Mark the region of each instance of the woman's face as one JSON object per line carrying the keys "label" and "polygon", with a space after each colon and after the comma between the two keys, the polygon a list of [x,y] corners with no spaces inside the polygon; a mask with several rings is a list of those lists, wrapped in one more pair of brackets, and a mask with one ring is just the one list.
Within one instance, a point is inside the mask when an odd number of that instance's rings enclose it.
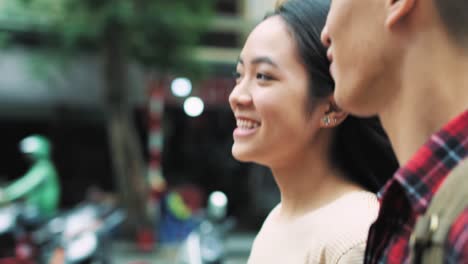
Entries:
{"label": "woman's face", "polygon": [[234,141],[232,149],[233,156],[238,160],[256,162],[270,167],[279,166],[307,150],[320,127],[320,118],[324,115],[326,103],[320,102],[313,106],[313,112],[307,111],[308,99],[308,76],[305,68],[299,59],[295,41],[289,32],[285,23],[278,15],[267,19],[257,26],[250,34],[241,52],[237,68],[237,76],[236,85],[230,95],[229,100],[231,108],[236,118],[237,126],[233,133]]}

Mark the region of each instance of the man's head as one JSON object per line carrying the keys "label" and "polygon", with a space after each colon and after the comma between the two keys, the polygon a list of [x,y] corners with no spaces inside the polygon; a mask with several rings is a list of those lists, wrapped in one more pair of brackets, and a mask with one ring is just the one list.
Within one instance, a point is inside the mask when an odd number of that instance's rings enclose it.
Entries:
{"label": "man's head", "polygon": [[346,110],[358,115],[367,116],[381,113],[402,91],[402,80],[419,69],[418,64],[424,63],[426,56],[439,52],[441,46],[457,49],[468,46],[468,16],[463,15],[468,8],[468,1],[462,0],[332,0],[327,23],[322,33],[322,42],[329,47],[328,57],[332,62],[331,71],[336,83],[335,98],[339,106]]}

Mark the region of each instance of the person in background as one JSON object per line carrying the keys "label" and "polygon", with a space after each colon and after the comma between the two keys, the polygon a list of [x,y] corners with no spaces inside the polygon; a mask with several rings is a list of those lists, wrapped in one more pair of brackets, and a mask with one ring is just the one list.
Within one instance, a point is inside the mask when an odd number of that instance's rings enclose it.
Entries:
{"label": "person in background", "polygon": [[19,200],[24,200],[25,205],[37,210],[39,216],[45,218],[53,216],[56,212],[58,207],[60,195],[60,187],[57,173],[50,156],[51,148],[49,140],[43,136],[37,135],[33,135],[25,138],[20,142],[20,150],[32,163],[32,165],[25,175],[4,187],[0,189],[0,204],[10,203]]}
{"label": "person in background", "polygon": [[248,37],[242,50],[237,65],[235,86],[229,97],[229,102],[237,123],[233,136],[232,154],[237,160],[256,163],[270,167],[281,194],[281,202],[270,212],[254,242],[248,264],[282,263],[363,263],[364,251],[369,227],[376,217],[379,207],[375,193],[397,168],[397,163],[388,141],[376,118],[358,119],[349,115],[337,107],[333,98],[334,83],[329,73],[329,64],[326,53],[320,39],[320,33],[325,23],[329,5],[329,0],[290,0],[279,4],[275,11],[254,28]]}

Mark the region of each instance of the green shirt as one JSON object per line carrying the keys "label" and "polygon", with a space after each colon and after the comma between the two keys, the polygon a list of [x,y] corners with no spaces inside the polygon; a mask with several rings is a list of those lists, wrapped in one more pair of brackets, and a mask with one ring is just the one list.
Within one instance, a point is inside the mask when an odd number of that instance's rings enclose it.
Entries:
{"label": "green shirt", "polygon": [[51,161],[47,159],[43,159],[38,161],[37,161],[25,175],[8,186],[4,190],[4,196],[5,202],[10,202],[19,199],[24,199],[27,204],[34,206],[38,209],[41,215],[46,217],[51,216],[56,212],[58,205],[60,194],[60,188],[57,173]]}

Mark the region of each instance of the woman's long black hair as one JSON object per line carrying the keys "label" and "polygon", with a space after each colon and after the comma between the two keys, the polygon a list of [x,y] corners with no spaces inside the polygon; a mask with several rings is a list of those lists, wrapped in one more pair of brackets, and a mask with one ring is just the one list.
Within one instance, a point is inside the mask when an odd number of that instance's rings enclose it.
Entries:
{"label": "woman's long black hair", "polygon": [[[376,192],[390,179],[399,166],[387,136],[383,130],[377,117],[364,119],[348,116],[344,122],[338,126],[332,143],[331,158],[333,163],[344,172],[347,177],[370,191]],[[312,104],[316,100],[333,94],[335,86],[329,71],[330,63],[326,56],[327,49],[322,45],[320,35],[325,24],[330,5],[329,0],[287,0],[276,8],[275,12],[266,17],[278,15],[285,21],[297,44],[299,55],[309,74],[309,103]]]}

